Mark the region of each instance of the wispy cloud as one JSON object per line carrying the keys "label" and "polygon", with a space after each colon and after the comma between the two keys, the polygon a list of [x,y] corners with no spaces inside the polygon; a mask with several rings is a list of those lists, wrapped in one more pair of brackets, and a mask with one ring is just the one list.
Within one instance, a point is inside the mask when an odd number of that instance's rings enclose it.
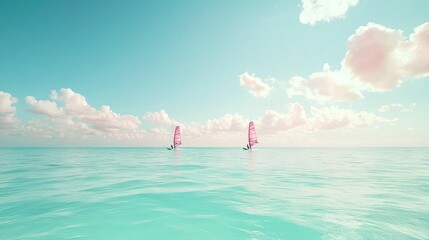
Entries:
{"label": "wispy cloud", "polygon": [[316,23],[321,21],[328,22],[336,18],[340,18],[344,17],[348,10],[350,8],[358,4],[358,0],[301,0],[302,4],[302,11],[299,17],[301,23],[306,24],[314,25]]}
{"label": "wispy cloud", "polygon": [[387,112],[393,109],[397,109],[401,112],[413,112],[416,106],[416,103],[413,103],[408,106],[404,106],[403,104],[397,103],[391,103],[393,104],[389,104],[383,105],[381,106],[378,111],[381,112]]}
{"label": "wispy cloud", "polygon": [[389,105],[382,105],[379,109],[378,111],[381,112],[385,112],[389,111],[390,107]]}

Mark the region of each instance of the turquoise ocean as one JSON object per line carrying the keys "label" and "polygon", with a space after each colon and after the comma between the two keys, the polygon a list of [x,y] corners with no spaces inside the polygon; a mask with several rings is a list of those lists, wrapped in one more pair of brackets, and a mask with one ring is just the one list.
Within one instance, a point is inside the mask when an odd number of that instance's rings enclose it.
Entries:
{"label": "turquoise ocean", "polygon": [[183,148],[177,151],[169,151],[164,148],[0,148],[0,240],[29,239],[150,239],[290,239],[295,240],[318,239],[429,239],[429,148],[260,148],[253,151],[244,151],[239,148]]}

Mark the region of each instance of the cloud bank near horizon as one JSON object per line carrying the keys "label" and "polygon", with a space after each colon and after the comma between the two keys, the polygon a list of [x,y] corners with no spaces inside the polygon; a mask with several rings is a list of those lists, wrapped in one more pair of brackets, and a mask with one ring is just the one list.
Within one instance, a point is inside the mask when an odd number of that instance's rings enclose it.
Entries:
{"label": "cloud bank near horizon", "polygon": [[[159,145],[167,143],[173,128],[177,125],[181,126],[184,138],[195,139],[191,144],[196,145],[205,139],[212,144],[221,139],[229,139],[229,144],[237,144],[245,139],[249,119],[237,113],[224,115],[218,118],[210,119],[201,124],[193,123],[182,123],[170,117],[166,111],[162,109],[158,112],[148,112],[141,117],[129,114],[118,114],[105,104],[98,109],[89,104],[84,96],[68,88],[63,88],[58,91],[52,90],[49,100],[39,100],[32,96],[25,97],[25,101],[29,107],[28,111],[34,115],[28,122],[22,122],[17,119],[15,105],[18,100],[9,93],[0,92],[0,122],[3,130],[2,135],[18,134],[23,137],[47,139],[55,139],[59,141],[68,139],[85,140],[103,139],[107,141],[120,141],[124,140],[138,144],[146,144]],[[285,113],[267,109],[261,116],[254,120],[259,136],[271,136],[280,134],[307,135],[320,131],[329,131],[343,129],[350,130],[369,127],[394,122],[394,120],[378,116],[373,113],[362,111],[358,112],[348,109],[344,109],[334,106],[317,108],[313,107],[307,112],[301,103],[290,103]],[[152,124],[151,128],[144,129],[141,123]]]}
{"label": "cloud bank near horizon", "polygon": [[135,134],[140,134],[138,130],[141,122],[138,117],[131,115],[123,115],[113,112],[108,105],[104,105],[97,109],[88,104],[84,96],[68,88],[63,88],[57,93],[54,89],[50,95],[50,100],[38,100],[32,96],[28,96],[24,99],[30,107],[29,111],[34,114],[44,116],[45,118],[29,125],[36,131],[44,131],[46,135],[53,135],[52,132],[56,132],[56,135],[63,138],[70,134],[84,138],[91,136],[113,137],[117,138],[130,137]]}
{"label": "cloud bank near horizon", "polygon": [[0,134],[3,132],[11,132],[11,131],[16,129],[19,124],[19,122],[17,118],[16,117],[16,107],[14,106],[18,101],[18,99],[14,97],[9,93],[1,91],[0,92]]}

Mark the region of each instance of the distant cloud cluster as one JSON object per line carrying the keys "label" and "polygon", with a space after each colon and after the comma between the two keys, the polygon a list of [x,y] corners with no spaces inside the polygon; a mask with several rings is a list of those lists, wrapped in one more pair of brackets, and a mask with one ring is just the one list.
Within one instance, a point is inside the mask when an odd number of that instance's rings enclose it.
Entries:
{"label": "distant cloud cluster", "polygon": [[249,90],[249,91],[253,96],[258,97],[267,97],[272,89],[268,84],[264,82],[253,74],[251,75],[247,72],[245,72],[239,76],[240,84]]}
{"label": "distant cloud cluster", "polygon": [[402,31],[391,29],[374,23],[370,23],[365,26],[359,27],[353,35],[348,38],[348,50],[343,60],[339,70],[332,71],[326,63],[323,71],[310,74],[308,79],[298,76],[292,77],[289,81],[290,86],[287,91],[289,97],[300,95],[312,100],[325,101],[342,101],[355,100],[363,98],[363,92],[368,91],[386,91],[399,87],[402,82],[411,79],[421,78],[429,75],[429,23],[425,23],[415,28],[414,33],[410,35],[408,39],[404,36]]}
{"label": "distant cloud cluster", "polygon": [[391,103],[393,104],[389,104],[383,105],[381,106],[378,111],[384,113],[394,109],[400,110],[398,111],[402,112],[413,112],[416,106],[416,103],[412,103],[412,104],[408,106],[404,106],[403,104],[397,103]]}
{"label": "distant cloud cluster", "polygon": [[18,102],[17,98],[13,97],[11,94],[1,91],[0,92],[0,132],[10,130],[17,127],[18,123],[18,121],[16,117],[16,108],[14,105]]}
{"label": "distant cloud cluster", "polygon": [[393,122],[393,120],[378,116],[373,113],[362,111],[356,112],[350,109],[343,109],[336,106],[324,107],[321,108],[311,107],[310,114],[306,113],[303,106],[298,103],[290,103],[288,113],[284,114],[269,110],[258,121],[263,132],[271,133],[284,132],[296,128],[302,131],[307,132],[330,130],[345,128],[358,128],[367,127],[383,123]]}
{"label": "distant cloud cluster", "polygon": [[[97,109],[89,104],[84,96],[66,87],[57,92],[52,90],[49,100],[39,100],[32,96],[26,96],[25,101],[31,107],[27,110],[39,117],[33,118],[22,124],[16,117],[16,110],[14,104],[19,100],[8,93],[0,92],[0,121],[2,129],[9,130],[13,129],[16,131],[0,131],[0,134],[16,134],[26,137],[52,139],[108,139],[112,141],[133,140],[140,141],[144,140],[153,144],[167,141],[175,125],[180,125],[184,136],[197,145],[202,144],[201,140],[208,141],[218,141],[222,139],[229,141],[235,137],[241,139],[245,135],[249,120],[238,113],[226,114],[219,118],[210,119],[201,124],[193,123],[181,123],[170,117],[166,111],[162,109],[158,112],[147,112],[140,120],[138,116],[114,113],[107,104]],[[318,108],[312,107],[308,114],[300,103],[290,103],[286,114],[272,110],[267,110],[258,118],[254,119],[259,135],[284,133],[290,131],[294,131],[304,135],[315,131],[332,130],[346,128],[368,127],[387,122],[391,122],[391,120],[366,112],[357,112],[347,109],[341,109],[336,106],[332,107]],[[141,127],[142,120],[154,126],[146,130]]]}
{"label": "distant cloud cluster", "polygon": [[83,137],[93,136],[116,137],[128,137],[134,134],[138,133],[139,126],[141,122],[138,117],[131,115],[123,115],[113,112],[110,107],[105,105],[98,110],[87,103],[85,97],[67,88],[62,88],[58,94],[55,90],[51,92],[51,100],[38,100],[32,96],[27,96],[24,101],[32,107],[28,111],[37,114],[42,115],[46,117],[45,122],[34,122],[28,126],[35,131],[42,131],[48,129],[62,138],[68,135],[77,135]]}
{"label": "distant cloud cluster", "polygon": [[[343,109],[336,106],[317,108],[312,106],[308,115],[303,106],[299,103],[291,103],[288,107],[288,111],[283,113],[272,110],[267,110],[258,118],[254,120],[259,133],[264,134],[275,134],[287,132],[293,130],[299,131],[303,134],[317,131],[334,130],[344,128],[350,129],[355,128],[360,128],[374,126],[378,124],[393,122],[393,120],[378,116],[373,113],[362,111],[356,112],[349,109]],[[188,134],[185,130],[189,130],[196,136],[200,136],[204,135],[208,136],[225,133],[244,132],[247,128],[249,120],[238,114],[226,114],[222,117],[209,120],[204,124],[200,125],[195,124],[191,125],[180,123],[184,130],[184,135]],[[158,124],[161,125],[165,122],[159,121]]]}
{"label": "distant cloud cluster", "polygon": [[226,114],[222,117],[217,119],[212,119],[207,121],[204,127],[208,132],[228,132],[243,131],[248,125],[249,120],[244,118],[244,117],[236,113],[237,114]]}
{"label": "distant cloud cluster", "polygon": [[162,109],[158,112],[147,112],[144,116],[143,118],[149,122],[159,125],[173,125],[178,124],[176,120],[170,119],[170,118],[167,112],[163,109]]}
{"label": "distant cloud cluster", "polygon": [[312,127],[318,129],[328,130],[341,128],[345,127],[354,128],[360,128],[382,123],[390,122],[394,121],[383,117],[377,116],[375,114],[363,111],[356,112],[352,110],[348,109],[341,109],[335,106],[319,108],[312,107],[311,112],[313,117],[312,122]]}
{"label": "distant cloud cluster", "polygon": [[354,85],[342,71],[331,71],[329,65],[325,64],[323,72],[316,72],[311,74],[308,79],[298,76],[292,77],[289,81],[290,86],[287,90],[287,93],[290,98],[294,96],[301,95],[309,99],[319,101],[325,101],[329,100],[338,101],[344,101],[357,100],[363,98],[362,94]]}
{"label": "distant cloud cluster", "polygon": [[358,4],[358,0],[301,0],[302,4],[302,11],[299,17],[301,23],[306,24],[313,25],[320,21],[329,22],[334,19],[344,17],[348,10],[350,8]]}
{"label": "distant cloud cluster", "polygon": [[162,109],[158,112],[149,112],[144,115],[143,119],[150,123],[155,124],[156,128],[163,127],[167,127],[171,128],[177,125],[181,126],[185,134],[189,134],[195,136],[200,136],[205,134],[209,135],[214,133],[243,131],[247,126],[249,120],[238,114],[226,114],[222,117],[208,120],[203,124],[189,123],[185,124],[177,121],[169,117],[168,113]]}
{"label": "distant cloud cluster", "polygon": [[264,114],[259,119],[257,122],[262,129],[260,130],[265,133],[271,133],[283,132],[291,130],[297,128],[307,128],[308,124],[307,117],[304,108],[301,104],[297,103],[291,103],[288,107],[288,113],[280,113],[276,111],[272,110],[266,110]]}

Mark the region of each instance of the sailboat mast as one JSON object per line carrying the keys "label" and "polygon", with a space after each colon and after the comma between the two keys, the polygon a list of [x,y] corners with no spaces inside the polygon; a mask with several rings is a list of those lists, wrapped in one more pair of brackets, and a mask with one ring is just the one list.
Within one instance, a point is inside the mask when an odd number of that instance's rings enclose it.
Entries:
{"label": "sailboat mast", "polygon": [[177,135],[176,137],[177,131],[177,127],[176,125],[175,130],[173,137],[173,146],[175,150],[176,148],[176,141]]}

